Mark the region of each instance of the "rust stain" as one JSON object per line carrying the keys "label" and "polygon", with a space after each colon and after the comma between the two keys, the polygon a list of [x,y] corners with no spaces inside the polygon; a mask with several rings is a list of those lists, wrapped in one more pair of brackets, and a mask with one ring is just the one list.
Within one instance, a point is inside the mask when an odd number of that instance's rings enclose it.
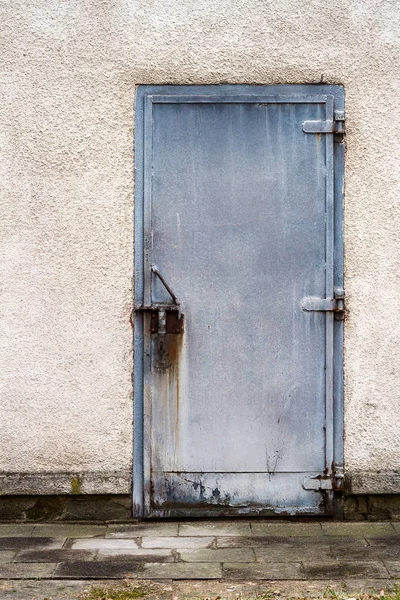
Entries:
{"label": "rust stain", "polygon": [[183,341],[183,334],[168,334],[168,361],[171,366],[170,366],[169,370],[170,384],[171,392],[175,386],[175,429],[176,445],[179,439],[179,429],[180,407],[180,372]]}
{"label": "rust stain", "polygon": [[182,359],[183,337],[183,333],[168,333],[162,336],[157,334],[155,337],[157,346],[155,363],[155,367],[159,374],[159,397],[165,405],[168,416],[169,429],[169,436],[170,452],[177,457],[180,439],[180,397],[181,377]]}

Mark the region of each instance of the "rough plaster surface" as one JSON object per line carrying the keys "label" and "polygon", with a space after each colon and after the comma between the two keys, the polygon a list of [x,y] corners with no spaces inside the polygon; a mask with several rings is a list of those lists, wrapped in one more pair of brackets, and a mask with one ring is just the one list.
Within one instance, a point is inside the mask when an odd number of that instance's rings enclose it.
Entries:
{"label": "rough plaster surface", "polygon": [[116,493],[130,492],[132,432],[132,334],[129,322],[132,298],[133,114],[135,86],[140,83],[212,84],[219,83],[341,83],[345,85],[347,118],[346,197],[346,287],[349,313],[346,325],[345,454],[348,474],[382,471],[392,473],[400,468],[400,344],[399,175],[398,162],[400,139],[398,111],[399,79],[399,10],[397,0],[273,0],[218,0],[3,0],[0,6],[3,37],[1,55],[1,240],[0,371],[1,377],[0,470],[18,473],[62,473],[60,486],[65,493],[65,473],[81,473],[99,493],[110,493],[107,473],[113,473]]}

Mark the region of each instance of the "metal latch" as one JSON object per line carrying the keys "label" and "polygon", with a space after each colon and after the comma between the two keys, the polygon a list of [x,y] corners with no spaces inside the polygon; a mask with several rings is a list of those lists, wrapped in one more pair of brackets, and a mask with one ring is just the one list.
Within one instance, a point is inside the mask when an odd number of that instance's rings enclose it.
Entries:
{"label": "metal latch", "polygon": [[152,303],[148,305],[135,305],[134,312],[151,312],[151,333],[158,333],[161,337],[169,333],[183,333],[184,329],[184,317],[180,303],[176,295],[161,274],[157,266],[153,265],[151,268],[152,271],[160,280],[172,299],[172,303]]}
{"label": "metal latch", "polygon": [[304,133],[334,133],[340,135],[344,135],[345,131],[344,122],[345,124],[345,116],[344,111],[335,110],[334,115],[334,120],[308,120],[303,122],[302,127]]}
{"label": "metal latch", "polygon": [[334,298],[304,297],[301,303],[303,311],[331,312],[332,311],[335,315],[335,319],[340,320],[344,319],[345,310],[344,301],[344,290],[341,288],[336,288],[334,292]]}

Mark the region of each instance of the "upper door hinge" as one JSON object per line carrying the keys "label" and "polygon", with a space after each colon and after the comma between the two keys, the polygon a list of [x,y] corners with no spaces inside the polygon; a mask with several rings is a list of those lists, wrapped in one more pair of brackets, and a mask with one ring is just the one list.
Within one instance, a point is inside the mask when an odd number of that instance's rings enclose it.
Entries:
{"label": "upper door hinge", "polygon": [[302,126],[303,132],[308,133],[334,133],[338,135],[344,135],[345,131],[345,116],[344,111],[335,110],[334,113],[334,120],[308,120],[303,122]]}
{"label": "upper door hinge", "polygon": [[344,320],[345,309],[344,300],[345,302],[344,290],[341,288],[335,288],[334,293],[334,298],[326,298],[312,297],[312,296],[303,298],[301,303],[303,311],[329,312],[333,312],[337,320]]}

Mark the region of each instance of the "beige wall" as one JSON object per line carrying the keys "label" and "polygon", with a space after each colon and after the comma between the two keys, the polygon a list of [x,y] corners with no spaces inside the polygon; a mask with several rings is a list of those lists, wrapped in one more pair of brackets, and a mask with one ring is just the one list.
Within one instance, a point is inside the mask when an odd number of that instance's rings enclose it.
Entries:
{"label": "beige wall", "polygon": [[345,453],[348,473],[354,476],[355,491],[400,491],[400,482],[395,473],[400,464],[400,355],[399,166],[399,10],[396,0],[335,0],[246,0],[51,0],[3,0],[0,21],[5,37],[0,55],[2,90],[1,114],[0,357],[1,395],[0,438],[0,472],[41,473],[40,478],[4,478],[2,491],[70,492],[74,475],[80,473],[82,491],[129,493],[132,453],[132,333],[129,321],[132,300],[133,106],[137,83],[342,83],[346,91],[347,129],[346,188],[346,286],[349,313],[346,323]]}

